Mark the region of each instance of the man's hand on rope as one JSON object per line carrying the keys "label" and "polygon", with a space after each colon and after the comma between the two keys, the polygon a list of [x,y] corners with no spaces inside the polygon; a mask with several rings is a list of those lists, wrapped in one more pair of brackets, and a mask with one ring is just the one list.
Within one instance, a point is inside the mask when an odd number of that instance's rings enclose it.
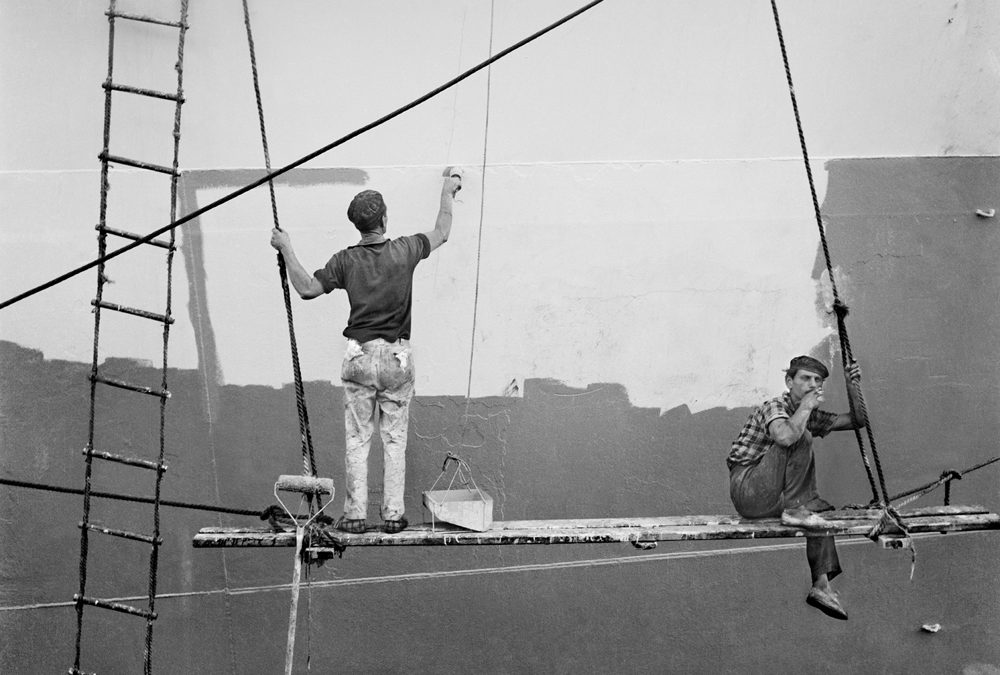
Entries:
{"label": "man's hand on rope", "polygon": [[291,243],[290,237],[288,233],[277,228],[273,228],[271,234],[270,243],[274,248],[280,252],[282,252],[288,247],[290,247]]}
{"label": "man's hand on rope", "polygon": [[847,381],[847,388],[848,396],[851,402],[852,423],[854,428],[863,428],[867,426],[868,422],[867,409],[860,391],[861,371],[860,367],[857,361],[852,359],[845,367],[845,377]]}
{"label": "man's hand on rope", "polygon": [[296,256],[292,246],[290,236],[287,232],[276,227],[272,229],[270,243],[280,254],[287,271],[288,279],[301,298],[309,300],[324,295],[323,285],[310,273],[306,270]]}

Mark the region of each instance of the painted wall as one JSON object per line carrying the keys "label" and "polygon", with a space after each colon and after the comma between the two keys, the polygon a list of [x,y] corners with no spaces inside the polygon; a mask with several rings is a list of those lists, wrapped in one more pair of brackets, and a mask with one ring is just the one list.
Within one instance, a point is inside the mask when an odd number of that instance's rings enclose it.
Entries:
{"label": "painted wall", "polygon": [[[417,269],[414,304],[418,383],[409,450],[408,504],[414,516],[448,448],[470,458],[503,519],[730,512],[723,458],[751,405],[781,389],[781,369],[792,354],[808,352],[840,363],[824,294],[818,239],[768,2],[607,2],[409,113],[284,176],[276,185],[279,215],[310,268],[356,238],[343,215],[350,197],[364,185],[383,190],[390,207],[390,235],[431,229],[443,167],[457,163],[468,170],[451,240]],[[673,546],[648,553],[602,547],[356,552],[314,571],[310,648],[314,668],[356,671],[808,671],[989,670],[1000,668],[994,543],[989,534],[923,539],[913,583],[908,560],[861,543],[843,546],[850,623],[834,625],[802,604],[808,580],[801,550]],[[996,222],[974,214],[1000,203],[998,14],[995,3],[923,1],[782,3],[782,18],[819,194],[891,492],[995,455],[998,411]],[[287,332],[274,263],[267,193],[259,189],[183,225],[174,280],[166,498],[263,509],[276,475],[299,470]],[[272,165],[281,166],[404,104],[575,8],[574,2],[251,3]],[[0,8],[0,77],[10,92],[1,102],[0,188],[7,217],[0,229],[0,296],[10,297],[94,257],[108,23],[97,3],[9,3]],[[76,487],[82,484],[94,284],[90,272],[0,312],[2,477]],[[189,539],[201,525],[253,521],[176,510],[165,513],[160,591],[193,595],[161,601],[154,648],[160,672],[276,671],[283,657],[288,591],[203,595],[288,581],[288,551],[193,551]],[[240,5],[193,2],[184,68],[181,214],[204,206],[260,176],[263,163]],[[67,601],[77,587],[79,499],[5,487],[0,492],[0,606]],[[343,446],[338,369],[347,300],[335,294],[294,308],[321,472],[339,478]],[[51,671],[72,663],[73,611],[57,608],[1,610],[0,671]],[[165,29],[119,26],[115,81],[172,89],[175,37]],[[115,100],[112,152],[168,164],[172,110]],[[122,168],[112,173],[111,224],[144,233],[167,221],[165,181]],[[104,370],[153,382],[160,346],[157,331],[118,317],[101,319]],[[142,658],[133,624],[88,612],[87,669],[134,672]],[[112,394],[101,401],[99,439],[138,452],[156,442],[152,406]],[[163,303],[160,254],[142,251],[109,265],[113,301],[153,308]],[[825,439],[819,459],[822,492],[837,504],[869,498],[851,437]],[[142,559],[128,548],[109,547],[93,553],[94,592],[117,596],[143,593]],[[1000,504],[998,483],[988,468],[956,484],[956,501]],[[505,569],[423,582],[390,580],[415,571]],[[96,489],[142,493],[124,474],[109,472]],[[97,517],[120,523],[136,517],[131,509],[107,504]],[[843,407],[842,379],[835,374],[831,408]],[[55,643],[40,655],[34,636],[44,629]],[[918,625],[936,621],[946,630],[930,637]],[[686,549],[706,555],[677,561],[668,554]],[[121,640],[138,645],[135,651],[101,648]]]}

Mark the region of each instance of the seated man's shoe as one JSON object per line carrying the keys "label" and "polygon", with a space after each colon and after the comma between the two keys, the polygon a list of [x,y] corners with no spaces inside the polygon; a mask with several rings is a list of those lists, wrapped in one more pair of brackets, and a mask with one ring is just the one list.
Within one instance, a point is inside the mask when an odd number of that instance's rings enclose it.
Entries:
{"label": "seated man's shoe", "polygon": [[827,591],[816,587],[812,587],[807,597],[806,602],[811,606],[815,607],[828,616],[840,620],[848,620],[848,614],[841,604],[839,598],[836,593],[831,590]]}
{"label": "seated man's shoe", "polygon": [[829,523],[823,518],[812,511],[800,506],[793,508],[784,510],[781,515],[781,523],[785,525],[810,529],[825,529],[829,528]]}
{"label": "seated man's shoe", "polygon": [[384,521],[383,526],[383,531],[390,534],[394,534],[403,531],[408,525],[408,520],[404,517],[397,519],[389,519]]}
{"label": "seated man's shoe", "polygon": [[835,510],[834,506],[825,500],[819,497],[815,497],[806,503],[802,505],[802,507],[812,512],[817,513]]}
{"label": "seated man's shoe", "polygon": [[363,519],[350,519],[342,518],[336,522],[336,529],[346,533],[361,534],[365,532],[367,528],[367,522]]}

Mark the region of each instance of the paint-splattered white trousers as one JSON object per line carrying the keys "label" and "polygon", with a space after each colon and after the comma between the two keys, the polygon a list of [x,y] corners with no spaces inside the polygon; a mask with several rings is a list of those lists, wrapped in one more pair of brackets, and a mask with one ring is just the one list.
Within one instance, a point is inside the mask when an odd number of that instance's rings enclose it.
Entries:
{"label": "paint-splattered white trousers", "polygon": [[346,519],[366,519],[368,503],[368,458],[375,422],[376,403],[379,411],[378,421],[384,456],[383,495],[380,515],[385,520],[402,518],[404,510],[405,462],[410,402],[414,392],[414,367],[409,341],[403,339],[390,343],[383,339],[376,339],[361,344],[349,339],[341,374],[344,390],[346,445],[346,492],[344,514]]}

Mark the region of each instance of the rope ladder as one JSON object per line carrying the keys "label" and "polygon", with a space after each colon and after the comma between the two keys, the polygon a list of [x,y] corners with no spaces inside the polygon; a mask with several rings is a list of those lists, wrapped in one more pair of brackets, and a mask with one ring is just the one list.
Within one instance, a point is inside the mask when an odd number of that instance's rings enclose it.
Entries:
{"label": "rope ladder", "polygon": [[[103,145],[99,158],[101,165],[100,207],[97,239],[99,256],[106,255],[108,236],[144,243],[164,252],[166,273],[165,304],[162,313],[122,305],[105,299],[106,286],[109,282],[105,263],[98,265],[96,294],[93,300],[94,333],[90,382],[90,400],[87,444],[83,451],[85,458],[85,478],[83,490],[83,514],[79,525],[81,532],[78,592],[72,596],[76,611],[75,655],[70,674],[85,673],[81,668],[85,607],[104,609],[143,619],[146,623],[143,653],[144,673],[152,673],[152,640],[156,609],[158,553],[162,540],[160,533],[160,499],[162,479],[167,467],[164,462],[165,448],[166,404],[170,397],[167,375],[170,328],[174,320],[171,315],[173,258],[176,250],[174,230],[169,231],[168,238],[144,241],[140,235],[108,226],[108,211],[111,165],[120,165],[167,175],[170,187],[170,222],[176,220],[179,171],[178,166],[183,95],[183,60],[189,0],[181,0],[177,21],[118,11],[115,0],[110,0],[108,9],[109,35],[107,78],[102,86],[105,91]],[[109,376],[102,372],[99,357],[101,319],[104,310],[154,322],[162,326],[162,355],[159,386],[147,386]],[[168,93],[114,82],[115,32],[119,20],[131,25],[137,23],[177,31],[176,90]],[[172,165],[166,166],[111,153],[112,100],[115,94],[143,97],[174,104]],[[105,535],[143,544],[149,547],[148,583],[145,606],[137,606],[87,595],[90,535]],[[92,521],[92,484],[96,470],[95,460],[149,472],[153,474],[152,531],[144,533],[104,526]],[[98,423],[98,394],[108,388],[154,397],[158,404],[158,445],[154,458],[129,456],[99,448],[100,429]]]}

